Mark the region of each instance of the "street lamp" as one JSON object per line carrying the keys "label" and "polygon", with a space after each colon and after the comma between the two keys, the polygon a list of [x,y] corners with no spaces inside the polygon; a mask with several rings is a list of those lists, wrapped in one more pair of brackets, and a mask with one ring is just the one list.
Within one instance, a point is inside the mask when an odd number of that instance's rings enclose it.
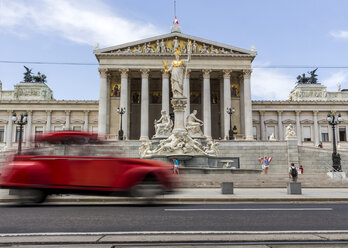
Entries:
{"label": "street lamp", "polygon": [[230,116],[230,121],[229,136],[229,140],[233,140],[234,137],[232,127],[232,115],[235,111],[235,109],[233,108],[227,107],[227,111],[226,109],[227,114],[231,115]]}
{"label": "street lamp", "polygon": [[332,159],[333,165],[332,165],[334,173],[336,171],[340,172],[342,171],[341,166],[341,160],[340,155],[341,154],[337,153],[336,144],[336,139],[335,126],[341,122],[342,122],[343,118],[342,120],[341,114],[338,114],[337,119],[336,116],[330,113],[329,113],[327,117],[327,119],[328,123],[332,126],[333,134],[333,148]]}
{"label": "street lamp", "polygon": [[119,140],[123,140],[124,136],[123,138],[124,135],[122,127],[122,117],[125,112],[126,112],[126,108],[125,107],[123,108],[117,108],[117,112],[120,114],[121,118],[120,121],[121,119],[120,124],[120,129],[118,133],[118,136]]}
{"label": "street lamp", "polygon": [[23,114],[24,113],[20,114],[20,118],[17,118],[17,117],[16,113],[13,113],[12,120],[15,124],[19,125],[20,129],[19,130],[18,150],[18,154],[21,154],[22,146],[22,141],[23,125],[26,125],[27,123],[27,118],[28,114],[27,113]]}

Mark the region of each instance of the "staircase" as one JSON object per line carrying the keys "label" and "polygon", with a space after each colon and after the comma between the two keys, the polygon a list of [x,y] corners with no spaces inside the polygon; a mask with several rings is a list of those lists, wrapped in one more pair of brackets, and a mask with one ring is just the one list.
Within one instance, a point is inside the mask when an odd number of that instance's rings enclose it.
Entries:
{"label": "staircase", "polygon": [[[235,188],[285,188],[290,180],[287,174],[216,174],[180,174],[180,187],[185,188],[220,188],[222,182],[233,182]],[[304,174],[298,176],[298,182],[301,182],[303,188],[348,188],[348,179],[335,180],[331,178],[325,174]]]}

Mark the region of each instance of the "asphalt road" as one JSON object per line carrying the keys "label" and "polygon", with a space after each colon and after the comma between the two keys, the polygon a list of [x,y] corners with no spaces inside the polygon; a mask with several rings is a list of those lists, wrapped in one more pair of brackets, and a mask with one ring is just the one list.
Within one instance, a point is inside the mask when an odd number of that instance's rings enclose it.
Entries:
{"label": "asphalt road", "polygon": [[183,204],[151,205],[93,204],[86,205],[76,204],[48,204],[22,207],[14,205],[4,204],[0,205],[0,233],[37,233],[60,232],[113,232],[146,231],[298,231],[321,230],[348,230],[348,204],[337,203],[313,204],[262,203],[244,204]]}

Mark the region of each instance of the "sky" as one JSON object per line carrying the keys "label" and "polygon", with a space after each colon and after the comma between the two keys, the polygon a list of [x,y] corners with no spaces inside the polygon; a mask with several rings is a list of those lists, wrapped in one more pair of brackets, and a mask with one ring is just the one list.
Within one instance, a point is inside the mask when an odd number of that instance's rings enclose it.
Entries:
{"label": "sky", "polygon": [[[174,0],[26,0],[0,0],[0,79],[3,85],[3,90],[13,90],[13,86],[23,80],[24,66],[31,68],[35,74],[39,71],[47,76],[47,84],[53,91],[56,100],[99,100],[99,77],[97,61],[93,53],[96,44],[103,48],[154,36],[169,33],[174,19]],[[254,44],[258,53],[253,63],[253,71],[251,79],[252,100],[287,100],[290,92],[295,86],[297,76],[319,67],[317,71],[319,83],[327,86],[328,91],[337,91],[337,83],[341,83],[343,89],[348,87],[348,0],[225,0],[176,0],[176,14],[183,33],[250,50]],[[89,65],[71,65],[63,63],[81,63]]]}

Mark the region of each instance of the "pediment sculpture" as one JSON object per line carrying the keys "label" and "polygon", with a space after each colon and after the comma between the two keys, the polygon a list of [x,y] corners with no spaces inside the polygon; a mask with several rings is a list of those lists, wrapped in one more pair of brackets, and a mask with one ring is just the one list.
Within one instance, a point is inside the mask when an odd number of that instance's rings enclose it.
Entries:
{"label": "pediment sculpture", "polygon": [[[126,54],[160,54],[158,53],[165,54],[172,53],[178,50],[183,54],[187,54],[191,52],[193,54],[237,54],[241,53],[241,52],[226,48],[222,47],[215,46],[211,44],[200,42],[193,40],[174,37],[175,38],[164,39],[160,39],[140,44],[134,46],[130,46],[112,51],[112,52]],[[189,44],[193,44],[190,46]]]}

